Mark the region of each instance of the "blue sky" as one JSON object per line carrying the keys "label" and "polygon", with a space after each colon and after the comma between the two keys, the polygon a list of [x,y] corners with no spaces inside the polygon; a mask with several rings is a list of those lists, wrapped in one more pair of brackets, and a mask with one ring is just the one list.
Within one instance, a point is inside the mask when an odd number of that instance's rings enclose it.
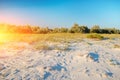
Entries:
{"label": "blue sky", "polygon": [[120,26],[120,0],[0,0],[0,23],[7,23],[12,24],[23,25],[27,24],[34,25],[53,27],[70,27],[75,23],[77,23],[81,25],[86,25],[89,27],[93,26],[94,25],[99,25],[102,27],[114,27],[119,28]]}

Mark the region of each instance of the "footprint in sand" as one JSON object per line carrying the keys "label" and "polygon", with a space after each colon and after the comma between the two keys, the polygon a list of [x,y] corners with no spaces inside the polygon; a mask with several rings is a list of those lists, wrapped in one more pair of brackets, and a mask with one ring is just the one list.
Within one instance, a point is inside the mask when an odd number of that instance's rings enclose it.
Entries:
{"label": "footprint in sand", "polygon": [[68,71],[67,70],[64,66],[61,66],[60,64],[56,64],[58,65],[52,66],[52,70],[55,70],[60,71],[64,69],[64,71]]}
{"label": "footprint in sand", "polygon": [[88,54],[87,58],[93,60],[95,62],[99,62],[99,55],[96,53],[92,53],[92,52]]}
{"label": "footprint in sand", "polygon": [[44,80],[50,76],[52,74],[49,72],[45,72],[44,76]]}
{"label": "footprint in sand", "polygon": [[106,71],[105,75],[108,77],[113,77],[113,73],[110,71]]}

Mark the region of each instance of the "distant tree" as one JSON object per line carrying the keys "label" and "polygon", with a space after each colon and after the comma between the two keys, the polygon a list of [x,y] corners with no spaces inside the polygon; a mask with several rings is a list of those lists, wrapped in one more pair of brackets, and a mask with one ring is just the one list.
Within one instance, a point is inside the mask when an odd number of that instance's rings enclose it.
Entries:
{"label": "distant tree", "polygon": [[90,30],[89,29],[87,26],[79,26],[80,30],[80,33],[89,33]]}
{"label": "distant tree", "polygon": [[94,25],[90,30],[91,33],[101,33],[101,30],[99,25]]}
{"label": "distant tree", "polygon": [[71,29],[69,29],[68,32],[71,33],[76,33]]}
{"label": "distant tree", "polygon": [[95,33],[110,34],[120,34],[120,29],[112,28],[100,28],[100,26],[99,25],[95,25],[90,29],[86,26],[80,26],[79,24],[75,24],[70,28],[60,27],[62,28],[56,28],[50,29],[47,27],[32,26],[30,25],[19,25],[19,26],[7,24],[0,24],[0,33],[26,33],[24,34],[28,33],[32,34],[32,33],[36,34],[40,34],[43,33],[41,34],[52,33],[68,33],[66,32],[73,33]]}
{"label": "distant tree", "polygon": [[38,26],[33,26],[32,28],[31,26],[32,33],[36,34],[40,33],[40,27]]}
{"label": "distant tree", "polygon": [[60,31],[60,29],[58,28],[54,28],[53,31],[55,33],[59,33]]}
{"label": "distant tree", "polygon": [[101,33],[104,34],[109,34],[109,33],[108,29],[101,29]]}
{"label": "distant tree", "polygon": [[66,28],[62,27],[61,29],[60,27],[60,32],[63,33],[67,33],[68,32],[68,28]]}
{"label": "distant tree", "polygon": [[40,33],[44,34],[49,33],[49,28],[48,27],[42,28],[40,26],[39,33]]}
{"label": "distant tree", "polygon": [[80,31],[79,25],[77,24],[75,24],[71,27],[70,31],[73,33],[79,33]]}
{"label": "distant tree", "polygon": [[120,30],[118,29],[116,29],[115,32],[116,34],[120,34]]}
{"label": "distant tree", "polygon": [[74,24],[72,28],[71,26],[71,29],[68,31],[71,33],[89,33],[89,28],[86,26],[79,26],[78,24]]}
{"label": "distant tree", "polygon": [[27,25],[23,26],[17,26],[16,28],[16,32],[19,33],[30,33],[28,34],[32,33],[32,30],[30,25]]}

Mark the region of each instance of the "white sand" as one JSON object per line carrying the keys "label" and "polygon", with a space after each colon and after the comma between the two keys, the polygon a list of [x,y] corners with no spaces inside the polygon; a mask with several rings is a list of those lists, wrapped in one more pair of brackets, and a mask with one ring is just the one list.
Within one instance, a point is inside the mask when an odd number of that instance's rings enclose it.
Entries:
{"label": "white sand", "polygon": [[[19,47],[17,49],[13,49],[13,48],[8,49],[7,44],[3,46],[1,46],[0,53],[0,80],[120,80],[120,48],[114,48],[114,46],[115,44],[120,45],[120,39],[110,40],[95,41],[95,40],[84,39],[83,41],[79,42],[77,42],[69,43],[69,50],[63,51],[65,50],[36,50],[32,49],[32,45],[27,44],[27,43],[14,43],[17,44]],[[24,45],[21,47],[20,44]]]}

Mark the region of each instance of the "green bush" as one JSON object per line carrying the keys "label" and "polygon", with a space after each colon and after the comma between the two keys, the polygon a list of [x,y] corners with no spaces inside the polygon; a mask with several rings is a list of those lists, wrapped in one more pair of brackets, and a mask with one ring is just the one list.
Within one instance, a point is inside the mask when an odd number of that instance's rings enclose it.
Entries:
{"label": "green bush", "polygon": [[96,39],[100,39],[101,41],[104,37],[98,34],[91,34],[87,35],[87,38]]}

